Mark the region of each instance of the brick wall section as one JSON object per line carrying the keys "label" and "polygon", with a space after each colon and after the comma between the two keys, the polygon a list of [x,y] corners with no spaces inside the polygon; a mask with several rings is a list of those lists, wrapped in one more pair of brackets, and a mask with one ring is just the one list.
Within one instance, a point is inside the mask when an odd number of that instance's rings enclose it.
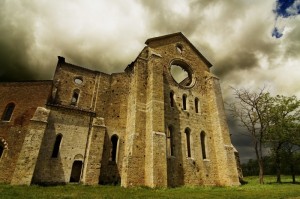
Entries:
{"label": "brick wall section", "polygon": [[[89,130],[90,118],[90,114],[78,110],[66,109],[62,110],[56,107],[51,107],[50,111],[47,128],[45,131],[34,174],[33,179],[33,183],[52,184],[61,184],[68,183],[70,180],[72,165],[75,160],[84,161],[85,154],[86,150],[86,146]],[[58,134],[62,134],[62,138],[59,150],[58,157],[52,157],[53,150],[55,141]]]}
{"label": "brick wall section", "polygon": [[[123,159],[125,151],[125,144],[127,117],[127,112],[129,89],[130,76],[126,73],[115,73],[110,76],[109,80],[109,84],[108,88],[105,93],[100,93],[98,98],[97,107],[103,107],[102,109],[98,109],[97,114],[101,115],[105,119],[106,133],[104,143],[103,153],[101,163],[101,173],[100,178],[101,184],[106,183],[110,183],[121,184],[121,176]],[[111,151],[112,147],[111,138],[114,135],[118,136],[117,156],[115,162],[111,161]]]}
{"label": "brick wall section", "polygon": [[[62,105],[67,106],[71,105],[71,102],[74,90],[79,90],[79,97],[76,106],[87,110],[92,110],[93,106],[93,97],[95,94],[97,84],[95,83],[98,72],[89,70],[84,68],[73,65],[65,62],[59,61],[56,70],[53,81],[54,83],[54,87],[57,88],[57,91],[52,93],[53,104],[58,104]],[[82,79],[82,83],[80,84],[75,83],[76,78]]]}
{"label": "brick wall section", "polygon": [[16,105],[10,121],[8,122],[0,121],[0,137],[4,139],[7,143],[8,147],[5,151],[0,161],[0,182],[8,183],[11,181],[17,160],[23,144],[24,139],[28,131],[28,127],[30,120],[33,116],[35,112],[37,107],[45,107],[45,105],[49,96],[51,87],[52,85],[52,81],[35,81],[31,82],[22,82],[0,83],[0,114],[1,118],[7,104],[12,102]]}

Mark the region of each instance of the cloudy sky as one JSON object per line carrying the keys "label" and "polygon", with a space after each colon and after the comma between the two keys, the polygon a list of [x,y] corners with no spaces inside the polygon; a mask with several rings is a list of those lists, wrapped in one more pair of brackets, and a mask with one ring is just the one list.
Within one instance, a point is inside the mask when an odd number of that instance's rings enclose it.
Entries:
{"label": "cloudy sky", "polygon": [[[37,79],[51,79],[55,69],[58,55],[64,56],[68,62],[108,73],[121,72],[127,65],[133,61],[142,49],[147,38],[181,31],[213,65],[212,72],[220,77],[225,101],[230,102],[233,96],[229,86],[242,87],[254,89],[266,85],[270,91],[277,94],[296,95],[300,98],[300,15],[300,0],[230,0],[226,1],[218,0],[125,0],[85,0],[0,0],[0,81],[7,81]],[[233,142],[239,150],[243,162],[253,155],[248,138],[238,134],[239,129],[230,121]]]}

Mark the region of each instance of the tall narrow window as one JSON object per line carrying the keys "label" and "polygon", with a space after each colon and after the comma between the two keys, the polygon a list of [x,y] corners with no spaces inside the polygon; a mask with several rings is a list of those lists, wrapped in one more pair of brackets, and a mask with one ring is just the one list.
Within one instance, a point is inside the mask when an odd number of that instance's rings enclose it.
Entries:
{"label": "tall narrow window", "polygon": [[191,153],[190,138],[190,129],[188,128],[185,129],[186,139],[187,153],[187,157],[191,157]]}
{"label": "tall narrow window", "polygon": [[81,92],[77,89],[76,88],[73,92],[73,95],[71,101],[71,105],[72,105],[76,106],[78,101],[79,96],[79,92]]}
{"label": "tall narrow window", "polygon": [[199,99],[197,98],[195,98],[195,112],[198,113],[199,111]]}
{"label": "tall narrow window", "polygon": [[4,112],[2,116],[2,120],[5,121],[10,121],[11,117],[15,107],[15,104],[13,103],[9,103],[6,107]]}
{"label": "tall narrow window", "polygon": [[60,134],[59,133],[56,137],[56,138],[52,154],[52,158],[57,158],[58,156],[59,151],[62,138],[62,135]]}
{"label": "tall narrow window", "polygon": [[0,160],[4,151],[4,145],[3,147],[2,143],[0,143]]}
{"label": "tall narrow window", "polygon": [[203,160],[204,159],[208,158],[206,156],[206,148],[205,143],[206,145],[205,141],[206,143],[205,137],[205,133],[203,130],[200,135],[201,143],[201,147]]}
{"label": "tall narrow window", "polygon": [[111,138],[112,149],[111,150],[111,161],[116,162],[117,156],[118,139],[118,136],[117,135],[113,135]]}
{"label": "tall narrow window", "polygon": [[170,106],[173,107],[174,107],[174,93],[172,90],[170,93]]}
{"label": "tall narrow window", "polygon": [[167,155],[170,156],[174,156],[174,138],[173,127],[171,126],[168,127],[167,136]]}
{"label": "tall narrow window", "polygon": [[185,94],[182,96],[183,104],[183,110],[186,110],[186,106],[187,108],[186,104],[187,100],[187,96]]}

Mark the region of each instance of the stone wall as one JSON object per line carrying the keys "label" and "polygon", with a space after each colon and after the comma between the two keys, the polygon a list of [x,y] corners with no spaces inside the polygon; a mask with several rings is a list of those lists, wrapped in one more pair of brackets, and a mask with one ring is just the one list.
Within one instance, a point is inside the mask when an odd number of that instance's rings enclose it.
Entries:
{"label": "stone wall", "polygon": [[[0,161],[0,167],[8,173],[0,175],[0,182],[10,182],[15,167],[12,184],[28,184],[32,183],[47,184],[53,184],[75,182],[89,184],[120,184],[125,187],[139,186],[160,187],[173,187],[187,185],[238,185],[238,175],[224,110],[223,101],[218,79],[210,73],[211,65],[199,51],[180,33],[173,34],[147,40],[147,45],[133,62],[121,73],[108,74],[83,68],[66,62],[63,57],[59,57],[51,87],[51,82],[26,84],[31,90],[25,94],[26,89],[22,83],[0,85],[0,93],[9,96],[0,100],[0,111],[4,111],[6,104],[13,100],[17,105],[11,122],[0,122],[0,141],[8,143],[8,148],[4,152]],[[171,71],[172,65],[178,66],[188,74],[186,78],[177,83]],[[38,120],[34,112],[38,113],[45,108],[48,117],[44,120]],[[14,90],[17,94],[10,93],[10,87]],[[24,100],[23,95],[33,98]],[[8,162],[13,168],[8,168]]]}
{"label": "stone wall", "polygon": [[29,131],[26,135],[20,153],[12,179],[11,184],[16,185],[30,185],[32,181],[32,177],[35,170],[36,165],[42,142],[47,124],[48,119],[50,111],[42,107],[38,107],[35,112],[34,117],[30,120]]}
{"label": "stone wall", "polygon": [[16,163],[18,159],[25,137],[28,132],[28,128],[30,120],[33,116],[35,112],[37,107],[44,107],[47,101],[50,94],[50,90],[52,85],[52,81],[33,81],[31,82],[22,82],[0,83],[0,91],[1,95],[0,102],[0,116],[2,116],[8,103],[14,103],[15,107],[11,117],[10,121],[0,121],[0,138],[5,142],[7,147],[4,151],[0,160],[0,182],[10,183],[15,169]]}

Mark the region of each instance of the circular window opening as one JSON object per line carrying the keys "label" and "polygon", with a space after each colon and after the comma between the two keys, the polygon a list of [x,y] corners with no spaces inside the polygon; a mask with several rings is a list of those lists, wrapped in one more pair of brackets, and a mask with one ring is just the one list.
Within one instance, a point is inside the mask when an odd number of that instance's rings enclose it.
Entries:
{"label": "circular window opening", "polygon": [[75,78],[74,82],[79,85],[81,85],[83,82],[82,78],[78,77],[76,78]]}
{"label": "circular window opening", "polygon": [[192,86],[193,83],[192,72],[190,69],[190,67],[186,64],[179,62],[174,62],[171,64],[170,71],[171,75],[175,81],[175,82],[181,86],[188,87]]}

